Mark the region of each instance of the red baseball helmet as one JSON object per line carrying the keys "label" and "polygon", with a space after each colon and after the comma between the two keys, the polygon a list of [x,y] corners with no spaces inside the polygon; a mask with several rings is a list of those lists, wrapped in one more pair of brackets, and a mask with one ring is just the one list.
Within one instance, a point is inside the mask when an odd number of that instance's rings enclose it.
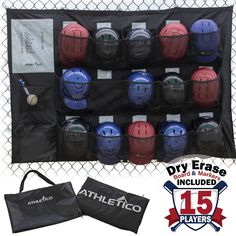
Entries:
{"label": "red baseball helmet", "polygon": [[177,60],[183,57],[186,52],[188,47],[189,37],[188,32],[186,28],[183,24],[177,22],[175,23],[170,23],[163,27],[159,34],[163,57],[168,60]]}
{"label": "red baseball helmet", "polygon": [[196,71],[193,74],[191,78],[192,82],[192,97],[195,104],[202,106],[211,106],[217,103],[220,91],[220,86],[218,78],[217,80],[217,75],[215,71],[212,69],[205,67],[204,68],[200,68]]}
{"label": "red baseball helmet", "polygon": [[155,132],[154,127],[150,123],[142,121],[138,121],[129,125],[128,129],[129,143],[129,158],[128,156],[129,161],[135,164],[145,164],[150,163],[154,156],[155,142]]}
{"label": "red baseball helmet", "polygon": [[71,66],[75,65],[77,61],[82,61],[86,56],[89,33],[86,28],[77,23],[71,23],[67,25],[62,29],[59,39],[59,54],[60,60],[64,65]]}

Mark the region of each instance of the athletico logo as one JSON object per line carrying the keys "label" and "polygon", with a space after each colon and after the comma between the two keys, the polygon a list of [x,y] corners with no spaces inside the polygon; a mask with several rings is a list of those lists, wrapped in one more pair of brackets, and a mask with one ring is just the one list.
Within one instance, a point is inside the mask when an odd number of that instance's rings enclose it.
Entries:
{"label": "athletico logo", "polygon": [[126,196],[123,196],[115,200],[118,201],[122,201],[127,203],[127,201],[125,197]]}
{"label": "athletico logo", "polygon": [[88,190],[84,189],[82,190],[78,193],[94,200],[96,200],[102,203],[107,205],[119,207],[127,210],[136,212],[137,213],[141,212],[142,210],[141,206],[128,203],[127,198],[126,200],[125,196],[122,196],[117,199],[107,198],[106,196],[100,195],[98,193]]}
{"label": "athletico logo", "polygon": [[[187,170],[191,165],[184,163],[180,165],[176,166],[171,166],[167,167],[168,174],[173,176],[177,183],[177,185],[181,185],[184,187],[179,187],[175,185],[172,181],[165,181],[164,188],[171,194],[173,202],[174,208],[169,209],[169,215],[165,217],[169,222],[169,227],[174,233],[182,223],[191,229],[196,231],[202,228],[208,224],[213,227],[215,231],[219,231],[223,225],[222,221],[227,217],[222,215],[223,210],[222,208],[218,208],[219,196],[228,186],[220,177],[225,176],[226,172],[225,170],[219,170],[218,166],[213,167],[209,164],[201,163],[201,167],[208,167],[204,170],[197,168],[197,160],[193,161],[192,162],[193,169],[188,171]],[[191,185],[202,185],[199,187],[188,187]],[[182,174],[179,168],[185,166],[185,170],[184,167]],[[176,171],[181,174],[175,175],[174,175]],[[208,177],[208,179],[203,179],[203,176]],[[218,179],[220,181],[216,183]],[[209,173],[212,171],[214,173]],[[206,187],[204,186],[209,185]]]}
{"label": "athletico logo", "polygon": [[43,196],[41,199],[29,201],[27,204],[28,206],[31,205],[39,204],[45,202],[52,201],[53,200],[53,196],[49,196],[47,197]]}

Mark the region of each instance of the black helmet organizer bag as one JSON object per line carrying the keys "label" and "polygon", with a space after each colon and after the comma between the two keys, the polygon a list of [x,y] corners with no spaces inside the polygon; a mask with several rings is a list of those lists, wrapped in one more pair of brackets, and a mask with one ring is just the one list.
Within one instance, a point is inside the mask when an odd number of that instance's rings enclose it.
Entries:
{"label": "black helmet organizer bag", "polygon": [[[70,182],[63,183],[59,184],[55,184],[45,176],[39,172],[35,170],[29,170],[25,175],[22,180],[19,193],[15,194],[5,194],[5,199],[7,206],[11,223],[13,233],[34,229],[41,227],[52,225],[63,222],[80,217],[82,213],[78,204],[76,198],[73,188]],[[30,173],[36,173],[39,177],[52,186],[48,187],[41,188],[23,192],[25,180]]]}
{"label": "black helmet organizer bag", "polygon": [[100,182],[89,177],[88,177],[78,193],[77,196],[78,201],[84,215],[87,215],[96,219],[104,222],[124,230],[128,230],[137,233],[147,206],[149,201],[147,198],[130,193],[124,191],[109,185]]}
{"label": "black helmet organizer bag", "polygon": [[178,8],[148,11],[115,11],[47,10],[7,9],[8,51],[11,95],[12,133],[12,163],[71,161],[97,161],[112,165],[119,162],[129,162],[135,164],[146,164],[150,162],[161,161],[168,162],[176,158],[191,154],[199,154],[222,158],[236,158],[234,141],[231,105],[231,59],[232,17],[233,7],[201,8]]}

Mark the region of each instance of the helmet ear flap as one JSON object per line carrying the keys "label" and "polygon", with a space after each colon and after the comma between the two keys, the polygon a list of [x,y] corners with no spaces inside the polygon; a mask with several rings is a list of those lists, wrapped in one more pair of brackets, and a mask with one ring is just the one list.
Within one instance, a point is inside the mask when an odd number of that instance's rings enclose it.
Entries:
{"label": "helmet ear flap", "polygon": [[76,64],[76,62],[84,60],[86,56],[87,52],[87,48],[89,33],[87,29],[81,25],[77,23],[71,23],[67,25],[62,29],[59,39],[59,56],[60,60],[63,64],[68,66],[72,66]]}

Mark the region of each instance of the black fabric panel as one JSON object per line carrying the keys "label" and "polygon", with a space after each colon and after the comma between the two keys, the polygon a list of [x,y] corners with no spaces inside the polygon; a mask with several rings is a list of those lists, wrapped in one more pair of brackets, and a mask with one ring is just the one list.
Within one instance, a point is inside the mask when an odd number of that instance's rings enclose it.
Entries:
{"label": "black fabric panel", "polygon": [[[234,141],[228,141],[234,139],[232,118],[231,101],[231,42],[232,34],[231,36],[232,28],[232,23],[229,24],[225,24],[224,28],[222,30],[225,36],[222,40],[224,55],[223,53],[222,69],[221,71],[223,79],[222,87],[222,91],[223,97],[222,95],[221,110],[221,120],[224,137],[225,145],[227,150],[230,152],[234,153],[235,151],[235,145]],[[232,18],[232,14],[227,14],[225,17],[224,21],[227,22],[231,22]]]}
{"label": "black fabric panel", "polygon": [[[121,126],[125,135],[134,115],[147,115],[147,120],[151,122],[156,129],[158,135],[160,124],[166,120],[166,114],[181,114],[180,119],[189,129],[189,147],[184,154],[197,153],[203,153],[195,147],[196,135],[191,132],[193,121],[203,112],[212,112],[214,117],[220,124],[224,141],[222,150],[209,153],[205,150],[205,154],[214,155],[222,157],[236,158],[231,111],[231,44],[232,6],[224,8],[179,8],[157,11],[102,11],[54,10],[19,10],[7,9],[8,25],[8,49],[11,89],[12,131],[12,138],[13,153],[12,162],[54,161],[61,160],[96,160],[96,137],[94,132],[99,122],[99,116],[112,115],[114,122]],[[205,65],[212,67],[218,73],[221,86],[221,95],[218,102],[214,107],[204,108],[194,105],[191,99],[191,74],[201,65],[194,60],[194,52],[190,46],[186,57],[175,63],[164,62],[160,53],[160,48],[155,48],[152,52],[150,60],[137,64],[129,61],[129,57],[122,57],[128,53],[125,40],[127,33],[131,28],[132,22],[146,22],[146,27],[152,31],[154,37],[165,24],[165,20],[179,20],[189,29],[193,22],[201,18],[211,18],[220,26],[221,46],[218,60]],[[88,108],[79,112],[71,110],[65,107],[59,88],[62,70],[68,68],[60,63],[58,56],[58,38],[63,25],[63,21],[76,21],[84,26],[89,30],[91,37],[93,37],[98,22],[111,22],[112,28],[118,31],[122,39],[120,53],[122,60],[107,66],[98,61],[92,50],[85,62],[78,64],[89,72],[92,78],[91,86],[88,97]],[[34,19],[53,19],[54,29],[54,46],[55,74],[44,73],[30,74],[12,74],[11,55],[11,19]],[[86,153],[82,152],[80,157],[66,157],[62,149],[65,136],[60,127],[66,116],[78,116],[91,123],[91,131],[88,135],[89,139],[89,148],[94,151]],[[133,109],[129,102],[127,91],[129,86],[127,79],[133,69],[144,69],[153,75],[155,92],[149,105],[141,110]],[[165,73],[165,68],[173,68],[178,68],[186,86],[186,96],[185,103],[179,106],[171,106],[163,99],[162,90],[162,79]],[[28,126],[39,127],[43,130],[49,126],[47,137],[39,136],[45,143],[44,147],[35,148],[35,153],[25,149],[21,142],[27,143],[27,139],[16,134],[16,130],[23,129],[28,130]],[[39,103],[35,108],[26,104],[25,96],[17,81],[20,77],[30,84],[29,89],[39,96]],[[97,75],[97,69],[105,69],[112,70],[112,80],[98,80]],[[155,159],[167,161],[163,158],[162,137],[158,136]],[[124,143],[122,153],[122,159],[127,160],[127,136],[121,137]],[[95,39],[89,39],[89,46],[94,47]],[[38,138],[32,133],[36,144]],[[154,42],[158,44],[158,39]]]}

